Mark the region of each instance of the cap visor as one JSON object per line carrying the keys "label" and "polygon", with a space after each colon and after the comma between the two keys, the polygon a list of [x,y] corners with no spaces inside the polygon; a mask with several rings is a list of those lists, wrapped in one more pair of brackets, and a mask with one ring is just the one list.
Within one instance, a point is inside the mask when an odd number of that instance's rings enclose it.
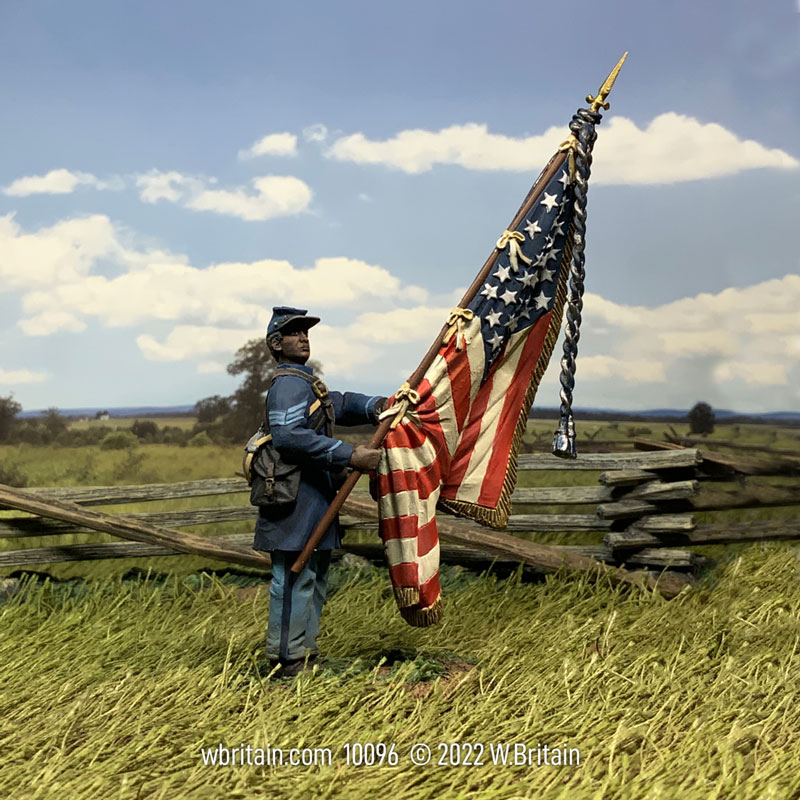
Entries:
{"label": "cap visor", "polygon": [[320,322],[320,318],[311,316],[296,316],[284,322],[280,327],[279,330],[288,332],[301,330],[306,331]]}

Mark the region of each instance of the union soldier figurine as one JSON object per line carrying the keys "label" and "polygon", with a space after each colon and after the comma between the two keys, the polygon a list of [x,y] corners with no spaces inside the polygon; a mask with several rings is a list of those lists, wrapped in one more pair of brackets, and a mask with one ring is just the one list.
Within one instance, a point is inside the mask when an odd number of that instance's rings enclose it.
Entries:
{"label": "union soldier figurine", "polygon": [[275,306],[266,334],[267,345],[278,363],[276,375],[267,393],[265,432],[271,435],[276,458],[286,464],[275,469],[274,480],[279,482],[281,473],[295,465],[295,481],[299,477],[295,502],[272,506],[260,504],[253,549],[269,552],[272,560],[272,576],[266,650],[272,667],[281,663],[281,675],[294,675],[311,668],[318,655],[316,642],[321,611],[325,600],[328,571],[332,550],[342,544],[338,519],[333,522],[301,573],[294,575],[290,569],[334,497],[348,466],[363,471],[374,469],[380,460],[380,451],[362,445],[354,446],[333,437],[333,421],[345,425],[376,424],[388,398],[354,393],[329,392],[306,363],[310,356],[308,330],[320,321],[302,309]]}

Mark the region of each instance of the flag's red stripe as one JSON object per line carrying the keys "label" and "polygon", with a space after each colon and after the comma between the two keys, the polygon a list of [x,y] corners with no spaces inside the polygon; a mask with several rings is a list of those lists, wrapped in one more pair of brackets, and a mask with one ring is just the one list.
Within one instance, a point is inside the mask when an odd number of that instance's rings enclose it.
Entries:
{"label": "flag's red stripe", "polygon": [[382,497],[397,492],[417,490],[421,499],[426,499],[439,487],[441,480],[441,470],[438,460],[429,465],[415,470],[394,470],[389,474],[377,474],[378,497]]}
{"label": "flag's red stripe", "polygon": [[440,595],[441,591],[438,570],[430,579],[421,585],[420,590],[420,595],[419,606],[423,608],[431,606]]}
{"label": "flag's red stripe", "polygon": [[418,567],[416,563],[407,562],[389,567],[390,579],[394,587],[408,587],[417,588],[418,584]]}
{"label": "flag's red stripe", "polygon": [[468,414],[471,394],[471,383],[470,366],[466,347],[460,351],[456,351],[455,346],[456,336],[451,341],[444,355],[447,365],[447,373],[450,383],[450,390],[458,433],[463,429]]}
{"label": "flag's red stripe", "polygon": [[415,425],[406,423],[398,425],[394,430],[390,430],[384,440],[383,446],[387,448],[397,448],[402,447],[412,449],[419,447],[424,444],[427,439],[425,431]]}
{"label": "flag's red stripe", "polygon": [[416,538],[418,527],[418,518],[415,516],[397,516],[385,518],[380,521],[380,535],[383,540],[398,538]]}
{"label": "flag's red stripe", "polygon": [[418,532],[418,544],[417,548],[418,558],[426,555],[438,544],[438,533],[435,518],[419,527]]}
{"label": "flag's red stripe", "polygon": [[438,536],[435,518],[422,525],[418,525],[418,517],[403,516],[387,518],[381,521],[381,537],[383,541],[404,538],[417,538],[417,557],[424,556],[432,550],[438,542]]}
{"label": "flag's red stripe", "polygon": [[530,381],[530,377],[537,363],[552,316],[552,311],[542,316],[532,327],[523,345],[523,351],[518,361],[513,378],[506,393],[495,431],[492,449],[477,502],[481,505],[496,507],[508,467],[508,458],[513,437],[521,409]]}

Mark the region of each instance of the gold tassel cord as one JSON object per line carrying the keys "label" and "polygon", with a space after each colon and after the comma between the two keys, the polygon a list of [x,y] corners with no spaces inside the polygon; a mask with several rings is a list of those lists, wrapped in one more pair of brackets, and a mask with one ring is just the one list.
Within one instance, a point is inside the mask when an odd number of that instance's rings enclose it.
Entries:
{"label": "gold tassel cord", "polygon": [[421,398],[419,392],[411,388],[410,383],[406,382],[394,394],[394,402],[392,406],[388,408],[379,415],[379,421],[392,416],[391,429],[394,429],[402,420],[410,406],[415,406],[420,402]]}
{"label": "gold tassel cord", "polygon": [[578,141],[574,134],[570,133],[569,137],[563,142],[561,144],[558,149],[561,152],[567,151],[568,155],[569,171],[570,183],[574,183],[576,172],[576,166],[575,155]]}
{"label": "gold tassel cord", "polygon": [[525,241],[525,235],[519,231],[515,231],[505,230],[496,244],[496,249],[503,250],[507,245],[509,249],[509,259],[512,270],[516,273],[519,270],[518,259],[522,260],[529,265],[532,263],[532,259],[525,256],[521,251],[520,244]]}
{"label": "gold tassel cord", "polygon": [[447,323],[448,327],[442,340],[443,345],[448,344],[454,334],[456,335],[456,350],[462,350],[465,339],[463,332],[465,326],[473,320],[475,314],[469,309],[454,307],[448,318]]}

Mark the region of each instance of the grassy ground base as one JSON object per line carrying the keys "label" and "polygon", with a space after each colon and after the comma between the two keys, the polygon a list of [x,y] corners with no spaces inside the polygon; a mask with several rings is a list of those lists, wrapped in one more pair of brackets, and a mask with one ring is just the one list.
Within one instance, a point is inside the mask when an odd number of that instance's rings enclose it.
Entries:
{"label": "grassy ground base", "polygon": [[[335,570],[319,645],[328,659],[326,668],[294,680],[270,681],[262,650],[268,603],[266,584],[245,578],[117,577],[91,582],[29,583],[23,593],[0,605],[0,751],[0,795],[7,798],[373,798],[625,798],[794,797],[800,792],[798,649],[800,642],[800,569],[793,549],[753,546],[718,572],[716,586],[673,600],[557,576],[538,582],[473,576],[456,568],[444,569],[445,619],[433,629],[412,629],[399,618],[385,570]],[[201,749],[221,745],[233,748],[331,748],[332,764],[320,766],[204,765]],[[581,763],[570,766],[492,764],[489,744],[577,748]],[[357,766],[346,763],[346,743],[394,743],[398,765]],[[482,765],[439,765],[441,741],[483,744]],[[413,743],[431,746],[432,763],[415,767],[408,758]],[[479,754],[447,749],[450,762]]]}
{"label": "grassy ground base", "polygon": [[[559,574],[534,582],[443,568],[444,621],[429,630],[414,629],[404,623],[395,607],[386,570],[334,568],[319,644],[326,658],[322,669],[294,680],[275,680],[262,654],[268,606],[268,577],[239,569],[204,576],[200,570],[226,567],[193,557],[130,559],[48,565],[25,579],[22,592],[0,602],[0,798],[62,798],[73,800],[161,798],[374,798],[603,798],[781,798],[800,797],[800,688],[800,564],[794,544],[702,548],[720,561],[692,592],[673,601]],[[25,473],[30,486],[166,482],[232,475],[239,468],[241,448],[150,445],[123,452],[86,448],[1,447],[0,462]],[[330,748],[331,764],[312,766],[204,763],[203,748],[260,749]],[[243,495],[110,507],[115,512],[243,504]],[[523,472],[520,486],[596,484],[596,473]],[[796,507],[698,514],[702,522],[796,516]],[[395,745],[381,765],[348,764],[346,744]],[[564,767],[536,763],[544,747],[579,751],[579,762]],[[519,744],[534,763],[495,763],[498,746]],[[594,543],[597,535],[542,534],[537,541]],[[52,537],[0,541],[1,549],[54,544]],[[415,742],[431,747],[431,763],[415,766],[409,758]],[[198,534],[241,532],[241,523],[197,527]],[[60,543],[110,540],[99,533],[57,537]],[[581,507],[519,508],[514,511],[579,511]],[[728,438],[767,435],[743,426]],[[795,431],[776,440],[785,447]]]}

